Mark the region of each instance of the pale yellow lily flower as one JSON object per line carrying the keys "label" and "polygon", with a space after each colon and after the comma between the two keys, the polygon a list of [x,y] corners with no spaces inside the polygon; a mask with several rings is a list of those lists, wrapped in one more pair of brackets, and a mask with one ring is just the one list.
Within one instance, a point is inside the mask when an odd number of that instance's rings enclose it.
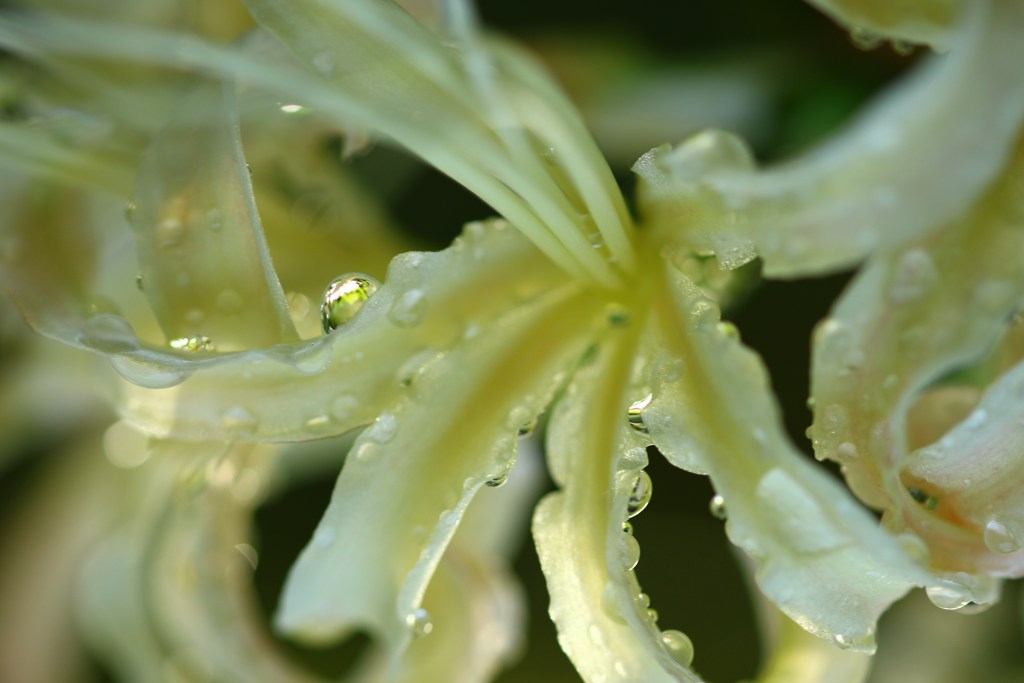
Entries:
{"label": "pale yellow lily flower", "polygon": [[[640,157],[640,217],[635,223],[607,165],[569,102],[528,56],[479,30],[469,6],[453,0],[421,21],[395,3],[365,0],[245,0],[257,29],[231,46],[182,30],[35,14],[0,19],[0,43],[66,78],[87,73],[90,86],[130,103],[134,97],[110,63],[132,62],[139,87],[172,79],[174,87],[154,86],[170,113],[130,109],[96,145],[81,131],[71,137],[12,122],[0,130],[10,161],[57,181],[59,190],[21,186],[3,234],[3,281],[28,322],[40,333],[107,358],[118,374],[104,388],[121,421],[108,434],[108,458],[134,467],[123,501],[130,522],[112,533],[84,571],[82,615],[96,642],[126,680],[309,680],[264,643],[243,581],[252,548],[241,542],[250,514],[289,456],[276,443],[320,440],[366,426],[351,445],[325,516],[290,573],[274,624],[289,637],[320,644],[368,630],[379,650],[355,681],[485,681],[516,648],[519,605],[505,572],[506,543],[527,496],[489,490],[526,475],[516,463],[517,439],[547,413],[547,465],[558,487],[533,512],[533,530],[561,646],[587,683],[699,681],[688,636],[659,626],[633,572],[641,553],[630,522],[649,502],[648,448],[654,446],[675,466],[710,477],[729,538],[750,558],[758,588],[785,617],[764,681],[864,681],[880,614],[915,586],[948,610],[996,600],[999,578],[1021,574],[1019,339],[1007,337],[974,412],[953,417],[930,407],[937,380],[982,358],[1024,300],[1020,135],[1024,111],[1023,44],[1024,2],[815,2],[851,28],[943,49],[837,136],[796,160],[760,171],[741,139],[714,129]],[[735,281],[703,270],[711,255],[725,271],[759,258],[768,277],[796,277],[865,265],[815,339],[813,439],[818,456],[839,460],[857,497],[886,513],[881,526],[841,483],[802,456],[785,435],[763,366],[719,313]],[[421,157],[487,202],[503,218],[472,223],[448,249],[434,253],[402,250],[378,213],[314,148],[320,130],[368,131]],[[318,298],[335,273],[356,271],[361,294],[327,310],[326,334],[318,334]],[[316,231],[298,199],[314,193],[340,205],[338,241]],[[124,221],[113,199],[135,189]],[[473,514],[489,522],[490,533],[473,530]]]}

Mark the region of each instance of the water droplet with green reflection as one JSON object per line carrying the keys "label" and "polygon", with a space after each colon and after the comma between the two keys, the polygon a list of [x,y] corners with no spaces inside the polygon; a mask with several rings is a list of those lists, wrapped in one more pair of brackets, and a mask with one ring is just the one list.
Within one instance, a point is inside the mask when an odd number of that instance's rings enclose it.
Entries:
{"label": "water droplet with green reflection", "polygon": [[364,274],[350,273],[336,278],[329,284],[324,293],[321,302],[321,319],[324,332],[328,333],[353,319],[366,302],[379,288],[379,283],[372,277]]}

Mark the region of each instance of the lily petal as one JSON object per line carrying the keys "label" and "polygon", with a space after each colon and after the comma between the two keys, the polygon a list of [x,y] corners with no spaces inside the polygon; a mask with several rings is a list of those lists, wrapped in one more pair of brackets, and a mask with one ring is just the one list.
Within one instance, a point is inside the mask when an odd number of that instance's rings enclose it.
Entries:
{"label": "lily petal", "polygon": [[[402,393],[357,440],[340,475],[331,503],[313,538],[291,571],[276,620],[281,629],[306,639],[319,641],[337,638],[355,625],[364,625],[381,637],[395,658],[411,643],[424,591],[468,504],[487,481],[504,477],[511,466],[517,430],[542,411],[564,379],[565,372],[586,349],[591,335],[590,321],[597,317],[600,303],[582,296],[576,285],[567,285],[521,304],[513,311],[471,331],[463,340],[450,340],[420,355],[406,377],[407,391]],[[466,278],[467,273],[450,271],[448,277],[459,278],[463,297],[486,286],[494,271],[482,271],[478,282]],[[411,299],[406,294],[396,299],[398,306]],[[442,307],[445,300],[422,299]]]}
{"label": "lily petal", "polygon": [[[202,70],[262,87],[330,114],[347,126],[355,125],[394,140],[470,189],[527,234],[546,255],[572,274],[613,287],[619,280],[604,251],[609,248],[622,267],[631,265],[628,218],[620,194],[593,143],[573,116],[566,125],[564,97],[551,98],[547,79],[538,73],[523,74],[524,60],[477,60],[484,73],[467,74],[461,60],[429,31],[393,4],[355,0],[306,0],[310,13],[294,12],[295,6],[271,0],[253,0],[249,5],[254,16],[308,63],[316,75],[296,64],[262,58],[257,52],[226,48],[172,32],[53,17],[0,17],[0,43],[20,53],[40,49],[59,55],[81,54]],[[531,150],[528,163],[521,143],[542,145],[554,137],[559,152],[555,163],[546,169]],[[591,243],[586,215],[591,212],[604,242]],[[585,205],[574,206],[568,187],[576,187]],[[563,163],[570,183],[564,189],[558,178]],[[514,77],[507,87],[502,68]],[[557,130],[541,133],[554,122]]]}
{"label": "lily petal", "polygon": [[937,442],[910,455],[907,461],[904,481],[927,488],[928,493],[937,499],[933,509],[940,530],[933,530],[930,525],[912,522],[931,549],[936,562],[950,569],[1014,578],[1024,574],[1024,505],[1019,477],[1024,450],[1024,435],[1020,430],[1024,409],[1017,399],[1024,390],[1024,364],[1020,364],[1001,377],[987,390],[975,409]]}
{"label": "lily petal", "polygon": [[804,629],[845,649],[873,653],[875,624],[881,612],[913,586],[928,584],[930,577],[830,475],[811,464],[788,442],[769,392],[767,376],[759,360],[718,323],[718,310],[694,284],[675,272],[665,272],[663,289],[656,290],[656,334],[665,353],[681,361],[679,372],[652,374],[653,399],[642,418],[658,448],[674,463],[687,468],[694,461],[708,474],[728,508],[728,537],[758,563],[756,582],[773,602]]}
{"label": "lily petal", "polygon": [[521,644],[524,611],[522,595],[514,579],[504,565],[510,555],[510,546],[521,540],[519,533],[527,522],[528,502],[534,500],[540,480],[540,456],[527,440],[520,440],[515,472],[501,488],[487,490],[475,497],[441,562],[424,596],[423,608],[431,619],[429,637],[416,638],[406,651],[397,675],[385,652],[374,658],[354,680],[360,683],[434,681],[450,683],[483,683],[492,679],[499,667],[518,654]]}
{"label": "lily petal", "polygon": [[724,268],[734,268],[760,255],[767,277],[788,277],[833,271],[856,263],[877,247],[887,247],[939,227],[968,208],[1005,165],[1024,118],[1024,82],[1010,65],[1024,62],[1024,7],[1014,2],[979,1],[970,4],[949,55],[934,58],[899,88],[865,111],[851,127],[799,159],[761,171],[755,170],[749,149],[736,137],[720,131],[701,132],[677,148],[661,147],[643,156],[633,168],[642,177],[641,200],[643,212],[656,229],[689,245],[695,252],[715,252]]}
{"label": "lily petal", "polygon": [[534,515],[533,534],[551,598],[550,615],[558,630],[559,643],[587,683],[619,681],[677,681],[696,682],[701,679],[689,668],[689,656],[677,662],[640,598],[641,591],[633,571],[639,548],[631,533],[624,531],[628,500],[647,460],[644,441],[627,426],[626,408],[635,397],[629,396],[635,335],[619,330],[604,338],[590,364],[577,372],[568,391],[554,411],[548,434],[549,465],[561,491],[547,495],[541,502]]}
{"label": "lily petal", "polygon": [[190,444],[163,441],[150,444],[147,462],[132,472],[129,493],[120,502],[131,521],[105,541],[84,571],[81,613],[95,646],[130,680],[161,680],[169,671],[186,680],[257,681],[290,681],[310,683],[315,679],[288,662],[262,626],[250,581],[256,554],[249,542],[249,520],[259,482],[274,454],[266,446],[226,446],[222,443]]}
{"label": "lily petal", "polygon": [[[968,533],[955,523],[960,515],[947,505],[940,512],[911,501],[906,487],[917,489],[924,496],[937,496],[927,479],[901,480],[901,472],[908,462],[906,412],[924,389],[947,374],[978,360],[1007,329],[1007,321],[1024,300],[1024,236],[1021,232],[1024,212],[1018,186],[1024,176],[1024,142],[1018,142],[1010,169],[972,211],[943,231],[877,255],[860,275],[816,333],[812,379],[815,408],[814,440],[816,455],[840,461],[853,491],[869,504],[894,512],[892,522],[928,535],[933,565],[949,569],[969,569],[979,563],[1009,566],[1015,559],[986,551],[978,528]],[[977,432],[978,444],[967,447],[968,429],[958,429],[957,443],[965,449],[963,465],[976,460],[980,449],[990,438],[999,439],[1004,428],[993,423],[990,434],[985,428]],[[927,446],[912,458],[923,468],[931,448]],[[948,485],[950,480],[929,466],[928,473]],[[1007,395],[1007,389],[993,388],[994,395]],[[944,466],[961,471],[943,457]],[[974,522],[984,528],[984,519]]]}
{"label": "lily petal", "polygon": [[812,4],[852,30],[868,31],[881,37],[912,42],[927,43],[938,49],[946,48],[951,41],[957,20],[967,4],[962,0],[913,0],[909,2],[894,3],[883,0],[807,0]]}
{"label": "lily petal", "polygon": [[186,100],[175,120],[155,141],[139,172],[139,184],[130,218],[135,233],[143,288],[168,340],[205,337],[224,350],[265,347],[297,339],[283,292],[272,265],[252,193],[251,181],[242,149],[233,86],[203,85]]}

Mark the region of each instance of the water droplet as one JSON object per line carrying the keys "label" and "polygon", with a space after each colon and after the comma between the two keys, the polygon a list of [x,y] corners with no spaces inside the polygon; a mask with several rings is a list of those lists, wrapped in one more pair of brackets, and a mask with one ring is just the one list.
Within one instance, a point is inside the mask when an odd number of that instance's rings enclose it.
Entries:
{"label": "water droplet", "polygon": [[1007,527],[996,519],[991,519],[986,524],[983,535],[985,545],[994,552],[1005,554],[1015,552],[1021,548],[1020,542]]}
{"label": "water droplet", "polygon": [[207,225],[211,231],[219,231],[223,226],[223,215],[220,209],[215,207],[208,210],[205,215]]}
{"label": "water droplet", "polygon": [[245,305],[245,301],[241,294],[233,289],[225,289],[218,293],[216,300],[216,306],[224,313],[229,314],[235,314],[241,311]]}
{"label": "water droplet", "polygon": [[366,302],[379,289],[379,283],[373,278],[367,275],[354,273],[340,276],[336,278],[328,285],[321,299],[321,321],[324,332],[328,333],[353,319]]}
{"label": "water droplet", "polygon": [[423,374],[429,365],[441,356],[435,349],[427,349],[413,355],[401,365],[397,373],[397,380],[399,385],[403,387],[408,387],[412,386],[418,377]]}
{"label": "water droplet", "polygon": [[331,421],[329,416],[323,414],[311,418],[306,421],[304,425],[305,429],[312,432],[321,432],[327,429],[330,425]]}
{"label": "water droplet", "polygon": [[647,608],[646,613],[648,620],[655,624],[658,620],[660,615],[656,610],[652,608]]}
{"label": "water droplet", "polygon": [[634,531],[633,525],[629,522],[622,522],[621,528],[623,533],[632,535]]}
{"label": "water droplet", "polygon": [[418,289],[412,289],[402,294],[393,304],[388,314],[389,319],[398,327],[407,328],[414,327],[421,323],[427,311],[428,302],[423,291]]}
{"label": "water droplet", "polygon": [[739,341],[740,339],[740,334],[738,329],[735,324],[727,321],[722,321],[717,324],[717,328],[720,333],[727,338],[732,340]]}
{"label": "water droplet", "polygon": [[130,323],[120,316],[112,314],[101,314],[89,318],[83,323],[80,341],[87,346],[103,352],[116,353],[133,350],[139,347],[138,339]]}
{"label": "water droplet", "polygon": [[931,511],[936,509],[938,502],[937,498],[921,489],[914,487],[908,487],[907,492],[916,502],[920,504],[926,509]]}
{"label": "water droplet", "polygon": [[682,666],[689,667],[692,663],[694,656],[694,648],[690,639],[687,635],[677,630],[667,630],[662,632],[660,637],[662,645],[671,657]]}
{"label": "water droplet", "polygon": [[906,303],[919,299],[932,289],[938,280],[938,273],[935,265],[930,255],[921,249],[911,249],[902,256],[897,265],[889,293],[889,298],[895,303]]}
{"label": "water droplet", "polygon": [[705,329],[713,323],[717,324],[718,318],[716,307],[708,301],[704,300],[699,300],[692,306],[690,316],[693,327],[697,329]]}
{"label": "water droplet", "polygon": [[286,114],[294,115],[307,113],[308,109],[302,105],[291,103],[286,103],[279,106],[280,111]]}
{"label": "water droplet", "polygon": [[380,415],[366,432],[366,437],[378,443],[386,443],[392,440],[396,436],[398,429],[398,423],[395,417],[389,413],[385,413]]}
{"label": "water droplet", "polygon": [[974,431],[983,426],[987,419],[987,413],[983,408],[978,408],[971,413],[963,422],[963,428]]}
{"label": "water droplet", "polygon": [[607,616],[615,623],[624,624],[626,620],[621,611],[618,603],[617,596],[618,587],[614,583],[610,582],[603,588],[601,603],[602,609]]}
{"label": "water droplet", "polygon": [[717,494],[711,498],[709,505],[709,510],[712,516],[720,520],[726,520],[728,515],[724,496]]}
{"label": "water droplet", "polygon": [[529,427],[531,423],[535,423],[535,418],[531,410],[525,406],[519,405],[510,410],[506,423],[506,427],[511,430],[516,430],[520,436],[527,436],[532,430],[522,433],[525,427]]}
{"label": "water droplet", "polygon": [[203,336],[197,336],[193,337],[186,337],[174,339],[169,342],[170,347],[176,350],[188,352],[215,351],[215,346],[211,341],[209,337]]}
{"label": "water droplet", "polygon": [[123,209],[124,216],[126,220],[130,223],[132,223],[137,209],[137,207],[134,201],[129,200],[125,202]]}
{"label": "water droplet", "polygon": [[507,482],[509,475],[509,470],[505,470],[500,473],[493,475],[484,482],[486,486],[495,488],[503,485]]}
{"label": "water droplet", "polygon": [[538,417],[534,417],[521,424],[517,429],[517,436],[520,438],[525,438],[532,434],[535,430],[538,424]]}
{"label": "water droplet", "polygon": [[142,275],[138,274],[135,279],[136,288],[140,291],[144,291],[144,283]]}
{"label": "water droplet", "polygon": [[604,636],[600,628],[597,624],[591,624],[588,628],[588,636],[591,643],[598,648],[603,648],[606,646]]}
{"label": "water droplet", "polygon": [[653,484],[651,479],[646,471],[641,470],[638,474],[627,503],[627,516],[631,518],[641,513],[647,506],[651,499],[653,491]]}
{"label": "water droplet", "polygon": [[347,420],[351,414],[359,408],[359,402],[357,398],[349,394],[342,394],[335,398],[331,405],[331,416],[339,422]]}
{"label": "water droplet", "polygon": [[836,451],[836,455],[839,460],[843,462],[848,462],[857,458],[859,454],[857,447],[851,442],[844,441],[837,446]]}
{"label": "water droplet", "polygon": [[883,37],[863,27],[854,27],[850,32],[850,37],[851,41],[856,48],[866,51],[870,51],[879,47],[884,41]]}
{"label": "water droplet", "polygon": [[169,218],[162,221],[156,226],[155,233],[156,242],[160,248],[167,248],[179,245],[184,240],[185,227],[181,220],[173,218]]}
{"label": "water droplet", "polygon": [[958,610],[966,606],[971,603],[971,596],[967,587],[951,581],[936,585],[931,585],[926,588],[926,593],[929,600],[939,608],[947,610]]}
{"label": "water droplet", "polygon": [[910,56],[914,51],[916,46],[910,42],[902,40],[893,40],[891,43],[893,52],[901,56]]}
{"label": "water droplet", "polygon": [[258,425],[258,421],[255,416],[242,406],[233,406],[225,411],[221,417],[221,424],[224,430],[231,436],[247,436],[254,433]]}
{"label": "water droplet", "polygon": [[648,394],[647,396],[631,404],[627,410],[627,420],[630,426],[641,433],[646,433],[648,431],[643,419],[643,412],[650,404],[653,398],[653,394]]}
{"label": "water droplet", "polygon": [[182,365],[171,365],[154,359],[125,355],[118,355],[109,357],[110,365],[128,381],[139,386],[152,389],[167,388],[179,384],[191,375],[192,370]]}
{"label": "water droplet", "polygon": [[318,373],[327,368],[333,358],[333,348],[328,338],[320,337],[290,349],[290,355],[286,356],[286,360],[294,367],[302,373],[310,375]]}
{"label": "water droplet", "polygon": [[335,67],[335,59],[329,52],[324,52],[315,56],[312,61],[314,68],[323,76],[328,77],[333,74]]}
{"label": "water droplet", "polygon": [[421,608],[415,610],[406,616],[406,624],[410,629],[414,637],[420,637],[428,635],[433,631],[433,624],[430,616],[427,610]]}
{"label": "water droplet", "polygon": [[628,327],[630,320],[629,310],[621,304],[617,303],[611,303],[607,305],[605,310],[606,318],[610,326],[618,328]]}
{"label": "water droplet", "polygon": [[313,541],[314,545],[325,548],[330,546],[333,542],[335,537],[335,531],[329,527],[322,526],[317,528],[314,534]]}
{"label": "water droplet", "polygon": [[633,570],[637,565],[639,561],[641,551],[639,543],[635,537],[631,534],[624,534],[621,538],[620,553],[620,557],[624,568],[628,571]]}
{"label": "water droplet", "polygon": [[241,543],[234,546],[248,563],[254,571],[257,569],[259,559],[257,550],[250,544]]}

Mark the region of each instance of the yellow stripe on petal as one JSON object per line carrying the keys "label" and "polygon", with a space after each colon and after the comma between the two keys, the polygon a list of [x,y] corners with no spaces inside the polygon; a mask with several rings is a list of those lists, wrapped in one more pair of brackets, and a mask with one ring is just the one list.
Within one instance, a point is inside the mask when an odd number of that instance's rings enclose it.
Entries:
{"label": "yellow stripe on petal", "polygon": [[549,430],[548,447],[551,472],[562,490],[543,498],[534,516],[533,533],[551,599],[549,613],[558,630],[560,645],[585,681],[592,683],[617,681],[655,683],[675,681],[694,683],[701,679],[688,668],[693,651],[686,637],[676,632],[661,633],[639,598],[641,591],[632,570],[638,559],[639,547],[635,538],[624,529],[629,499],[646,463],[645,440],[637,436],[626,421],[627,407],[631,401],[629,379],[632,368],[635,336],[621,330],[609,334],[588,366],[581,369],[555,411]]}

